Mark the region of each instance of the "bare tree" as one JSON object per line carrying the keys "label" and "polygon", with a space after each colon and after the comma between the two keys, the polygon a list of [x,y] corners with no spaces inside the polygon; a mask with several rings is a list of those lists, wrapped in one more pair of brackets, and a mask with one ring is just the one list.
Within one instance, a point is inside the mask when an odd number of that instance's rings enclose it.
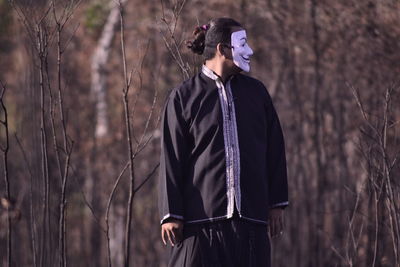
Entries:
{"label": "bare tree", "polygon": [[[358,92],[353,88],[354,95],[358,106],[365,124],[360,129],[361,134],[360,141],[360,149],[367,167],[369,187],[371,188],[374,202],[374,217],[375,235],[372,266],[379,266],[383,264],[382,261],[384,257],[393,258],[393,265],[398,267],[400,263],[399,252],[400,247],[399,240],[399,221],[400,211],[398,205],[400,200],[399,194],[396,190],[395,179],[396,175],[394,171],[397,165],[400,154],[400,149],[393,149],[397,146],[392,146],[392,135],[393,127],[399,122],[393,120],[394,111],[392,101],[394,95],[396,91],[396,87],[394,85],[386,89],[379,108],[378,106],[379,113],[371,114],[371,112],[367,111]],[[384,239],[385,233],[388,233],[392,241],[390,245],[393,253],[391,257],[388,251],[383,250],[380,240]]]}

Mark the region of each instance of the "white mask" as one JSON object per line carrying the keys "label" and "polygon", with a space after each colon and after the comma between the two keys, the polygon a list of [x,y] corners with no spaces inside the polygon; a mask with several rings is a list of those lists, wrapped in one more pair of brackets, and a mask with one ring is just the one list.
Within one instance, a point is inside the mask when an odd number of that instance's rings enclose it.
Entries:
{"label": "white mask", "polygon": [[246,72],[250,72],[250,56],[253,55],[253,51],[249,46],[247,42],[246,30],[241,30],[232,33],[231,36],[232,55],[234,64],[241,69]]}

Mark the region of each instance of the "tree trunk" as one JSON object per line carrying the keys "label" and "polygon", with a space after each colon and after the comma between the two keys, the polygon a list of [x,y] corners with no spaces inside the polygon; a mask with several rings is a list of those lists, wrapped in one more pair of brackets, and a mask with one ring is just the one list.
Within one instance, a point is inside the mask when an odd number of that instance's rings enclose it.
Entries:
{"label": "tree trunk", "polygon": [[[104,137],[108,134],[107,102],[106,100],[107,92],[107,88],[106,84],[107,80],[107,74],[106,69],[111,49],[112,42],[119,22],[119,6],[112,0],[110,1],[111,9],[96,47],[92,58],[91,69],[92,76],[91,77],[91,91],[96,103],[96,111],[95,134],[96,139]],[[122,4],[127,0],[121,0]]]}

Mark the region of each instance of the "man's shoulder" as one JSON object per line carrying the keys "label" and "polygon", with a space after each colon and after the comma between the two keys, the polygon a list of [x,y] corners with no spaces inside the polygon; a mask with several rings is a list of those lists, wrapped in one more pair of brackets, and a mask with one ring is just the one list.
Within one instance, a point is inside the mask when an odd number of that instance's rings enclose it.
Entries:
{"label": "man's shoulder", "polygon": [[193,94],[198,83],[199,75],[200,74],[197,74],[183,81],[169,91],[168,100],[169,101],[176,101],[181,103],[182,106],[182,104],[187,102]]}
{"label": "man's shoulder", "polygon": [[247,83],[261,88],[265,90],[266,89],[265,85],[261,81],[257,79],[242,73],[238,73],[240,74],[237,74],[237,79],[240,81],[246,82]]}
{"label": "man's shoulder", "polygon": [[263,83],[263,82],[257,79],[247,75],[241,73],[236,76],[237,81],[240,85],[241,86],[245,87],[246,89],[249,88],[254,92],[262,95],[268,98],[270,98],[270,95],[266,87]]}
{"label": "man's shoulder", "polygon": [[196,86],[200,74],[196,74],[180,83],[180,84],[172,89],[170,95],[171,96],[175,98],[175,97],[179,97],[184,99],[188,97]]}

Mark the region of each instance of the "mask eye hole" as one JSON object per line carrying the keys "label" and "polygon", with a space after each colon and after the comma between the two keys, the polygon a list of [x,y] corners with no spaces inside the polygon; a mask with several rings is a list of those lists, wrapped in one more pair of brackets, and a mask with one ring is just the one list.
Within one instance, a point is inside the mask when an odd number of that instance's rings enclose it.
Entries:
{"label": "mask eye hole", "polygon": [[246,39],[242,39],[239,44],[241,48],[242,47],[245,47],[247,44],[247,40]]}

